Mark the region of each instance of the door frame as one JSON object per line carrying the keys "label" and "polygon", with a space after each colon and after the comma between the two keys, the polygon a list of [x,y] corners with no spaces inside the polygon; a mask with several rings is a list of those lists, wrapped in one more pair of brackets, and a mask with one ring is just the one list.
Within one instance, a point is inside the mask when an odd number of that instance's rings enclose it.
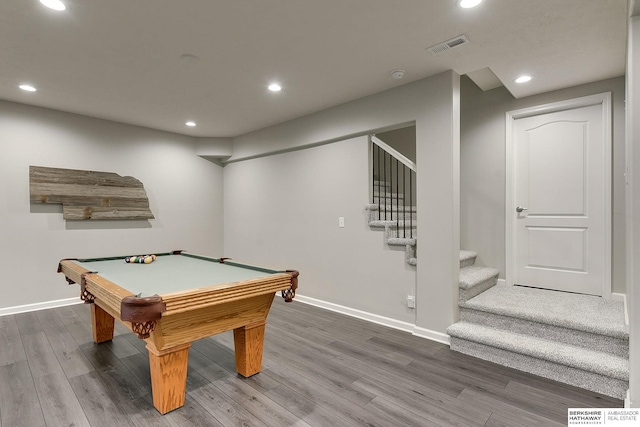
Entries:
{"label": "door frame", "polygon": [[612,128],[611,91],[577,98],[514,110],[506,112],[506,179],[505,212],[505,281],[508,286],[514,286],[515,258],[515,217],[514,213],[515,205],[515,134],[515,120],[523,118],[577,108],[597,105],[601,105],[603,132],[603,151],[602,155],[604,200],[603,207],[603,242],[604,246],[602,263],[603,267],[602,298],[611,299],[611,277],[612,213]]}

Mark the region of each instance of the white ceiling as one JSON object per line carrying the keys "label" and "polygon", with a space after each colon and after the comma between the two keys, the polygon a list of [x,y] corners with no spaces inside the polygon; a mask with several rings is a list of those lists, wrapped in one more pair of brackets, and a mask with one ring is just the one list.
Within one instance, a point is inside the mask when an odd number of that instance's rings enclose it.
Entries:
{"label": "white ceiling", "polygon": [[[38,0],[1,0],[0,5],[0,99],[46,107],[193,136],[236,136],[452,69],[461,75],[489,67],[516,98],[625,74],[627,0],[485,0],[477,9],[460,9],[455,0],[66,0],[67,9],[60,13],[43,7]],[[471,42],[435,56],[427,52],[426,48],[465,33]],[[534,81],[518,86],[512,80],[522,72],[534,75]],[[31,82],[39,91],[31,94],[18,89],[18,83]],[[270,81],[279,81],[284,89],[277,94],[265,90]],[[403,80],[392,80],[390,72],[398,67],[407,71]],[[198,61],[180,59],[183,54],[197,55]],[[197,121],[197,128],[188,128],[183,124],[188,120]]]}

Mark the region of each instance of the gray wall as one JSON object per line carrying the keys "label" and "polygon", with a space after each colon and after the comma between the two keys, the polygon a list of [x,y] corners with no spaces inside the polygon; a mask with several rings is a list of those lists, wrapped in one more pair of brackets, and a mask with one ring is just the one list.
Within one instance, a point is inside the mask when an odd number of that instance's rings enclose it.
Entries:
{"label": "gray wall", "polygon": [[375,133],[412,125],[422,108],[439,108],[429,97],[436,88],[432,86],[432,82],[443,80],[449,71],[433,77],[407,84],[315,113],[253,132],[235,137],[233,141],[233,154],[229,160],[230,162],[324,144],[368,133]]}
{"label": "gray wall", "polygon": [[520,99],[514,99],[505,87],[483,92],[467,77],[463,77],[461,96],[461,201],[461,247],[479,252],[477,264],[494,267],[500,270],[500,277],[504,279],[505,267],[505,154],[506,112],[512,110],[604,92],[612,92],[613,122],[613,176],[612,180],[613,190],[612,292],[626,293],[625,279],[625,191],[624,176],[625,154],[625,114],[624,110],[625,88],[624,77],[616,78]]}
{"label": "gray wall", "polygon": [[[312,148],[229,164],[224,170],[225,255],[239,260],[277,267],[297,269],[301,272],[298,294],[405,322],[414,323],[414,312],[406,307],[406,294],[414,294],[416,276],[415,269],[404,262],[404,250],[389,249],[384,243],[384,231],[369,229],[364,208],[368,201],[368,138],[363,136]],[[345,228],[338,228],[338,217],[345,217]]]}
{"label": "gray wall", "polygon": [[415,125],[389,131],[376,133],[376,136],[389,145],[414,162],[416,161],[416,130]]}
{"label": "gray wall", "polygon": [[416,325],[423,336],[448,341],[448,336],[439,334],[445,334],[446,328],[457,320],[458,312],[459,259],[460,241],[459,225],[460,219],[460,76],[452,71],[429,79],[431,89],[428,102],[424,104],[416,120],[417,198],[417,211],[419,244],[418,253],[418,279]]}
{"label": "gray wall", "polygon": [[[383,262],[377,251],[385,249],[382,238],[374,232],[359,243],[355,233],[362,234],[363,208],[367,201],[367,174],[359,169],[367,164],[362,152],[345,152],[351,143],[342,142],[366,133],[395,129],[416,123],[416,160],[419,168],[417,191],[419,232],[415,322],[420,334],[438,339],[446,339],[445,328],[455,321],[457,293],[459,237],[457,223],[459,219],[458,138],[459,76],[450,70],[441,74],[271,127],[234,138],[234,152],[225,170],[225,252],[240,259],[295,267],[301,270],[301,294],[399,320],[411,317],[399,299],[407,289],[406,269],[411,271],[398,256]],[[371,265],[372,271],[395,270],[399,279],[390,281],[386,273],[370,277],[354,268],[343,280],[335,277],[328,262],[321,261],[333,251],[340,251],[343,274],[351,266]],[[335,150],[317,169],[312,162],[329,151]],[[338,215],[344,215],[348,226],[341,230],[336,229]],[[288,258],[279,259],[278,251],[286,251]],[[251,173],[251,165],[260,168],[260,174]],[[273,244],[274,252],[258,249]],[[367,249],[368,243],[372,238],[374,246]],[[256,161],[267,155],[274,158]],[[275,184],[286,184],[281,190]],[[241,196],[245,191],[253,197]],[[260,197],[263,191],[270,197]]]}
{"label": "gray wall", "polygon": [[[63,277],[55,272],[59,259],[67,257],[89,257],[103,255],[137,254],[178,249],[221,256],[223,247],[222,168],[197,156],[193,138],[46,109],[0,101],[0,234],[1,308],[75,297],[79,295],[79,286],[68,286]],[[143,181],[155,219],[148,221],[63,221],[61,208],[57,205],[29,205],[29,165],[103,171],[133,176]]]}

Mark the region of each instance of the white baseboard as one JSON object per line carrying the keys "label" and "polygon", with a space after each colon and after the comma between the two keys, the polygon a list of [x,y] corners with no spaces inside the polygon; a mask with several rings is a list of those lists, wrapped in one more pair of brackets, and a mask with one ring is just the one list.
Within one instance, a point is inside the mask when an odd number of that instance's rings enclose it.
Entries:
{"label": "white baseboard", "polygon": [[370,313],[344,306],[296,294],[295,300],[300,302],[343,314],[363,320],[382,325],[407,332],[413,332],[414,325],[413,324]]}
{"label": "white baseboard", "polygon": [[497,285],[500,286],[505,286],[506,284],[506,280],[504,279],[497,279]]}
{"label": "white baseboard", "polygon": [[398,320],[374,314],[344,306],[305,296],[296,293],[295,301],[301,302],[307,304],[356,318],[399,330],[411,333],[416,336],[449,345],[449,336],[446,334],[418,327],[411,323]]}
{"label": "white baseboard", "polygon": [[450,345],[450,338],[447,334],[427,329],[414,326],[413,335],[423,338],[438,342],[443,344]]}
{"label": "white baseboard", "polygon": [[0,308],[0,317],[10,315],[41,310],[65,306],[83,303],[83,301],[78,297],[74,297],[72,298],[49,301],[38,303],[17,306],[4,308]]}
{"label": "white baseboard", "polygon": [[624,307],[625,323],[628,327],[629,323],[629,320],[627,302],[626,294],[620,293],[612,293],[610,298],[614,301],[619,301],[623,302]]}

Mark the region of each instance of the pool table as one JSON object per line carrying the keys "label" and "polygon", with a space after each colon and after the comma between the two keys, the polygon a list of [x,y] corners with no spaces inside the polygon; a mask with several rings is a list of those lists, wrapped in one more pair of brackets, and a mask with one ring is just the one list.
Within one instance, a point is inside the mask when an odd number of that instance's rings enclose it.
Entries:
{"label": "pool table", "polygon": [[88,259],[64,259],[59,262],[58,272],[63,273],[70,284],[79,283],[81,290],[81,300],[91,305],[93,339],[97,343],[113,340],[114,319],[118,319],[145,341],[149,354],[153,402],[158,411],[163,414],[183,406],[185,400],[188,351],[193,341],[233,329],[237,372],[247,378],[261,371],[266,319],[276,292],[281,291],[286,301],[290,302],[295,295],[299,273],[294,270],[277,270],[238,263],[226,258],[212,258],[180,251],[156,254],[156,260],[148,264],[125,263],[125,256]]}

